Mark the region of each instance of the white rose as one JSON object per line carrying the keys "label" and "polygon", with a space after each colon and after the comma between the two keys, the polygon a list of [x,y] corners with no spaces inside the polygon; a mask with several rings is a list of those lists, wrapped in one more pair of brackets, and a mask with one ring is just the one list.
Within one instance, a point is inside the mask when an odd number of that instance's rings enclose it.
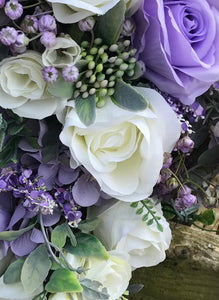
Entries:
{"label": "white rose", "polygon": [[97,211],[105,209],[103,207],[97,208],[93,207],[89,209],[89,217],[98,215],[100,222],[94,231],[94,235],[103,243],[107,250],[114,250],[123,254],[130,255],[128,260],[132,267],[136,268],[143,267],[148,267],[156,265],[165,259],[165,252],[169,247],[171,240],[171,231],[168,223],[163,216],[160,203],[153,208],[153,211],[156,211],[156,215],[162,218],[158,221],[163,227],[163,232],[161,232],[157,229],[156,222],[149,226],[144,222],[142,220],[142,215],[147,212],[146,208],[141,216],[135,213],[135,209],[131,208],[129,203],[118,201],[118,202],[101,213]]}
{"label": "white rose", "polygon": [[[175,114],[160,94],[151,89],[143,88],[135,88],[150,101],[150,105],[146,110],[135,112],[129,111],[118,107],[110,101],[101,109],[97,109],[97,114],[95,123],[87,127],[80,121],[75,111],[74,107],[69,108],[67,113],[63,131],[60,136],[62,142],[69,147],[72,157],[71,166],[83,165],[96,179],[104,192],[118,199],[131,202],[144,199],[152,193],[153,187],[156,183],[163,163],[163,152],[171,152],[180,134],[180,125]],[[68,104],[74,106],[74,101]]]}
{"label": "white rose", "polygon": [[0,64],[0,106],[6,109],[12,109],[14,113],[22,117],[37,119],[42,119],[51,115],[57,112],[57,108],[61,109],[64,105],[64,98],[63,100],[50,96],[47,91],[47,85],[42,76],[42,70],[43,66],[42,62],[41,55],[34,51],[27,51],[26,53],[13,57],[5,58]]}
{"label": "white rose", "polygon": [[[48,2],[52,3],[52,6],[54,14],[57,20],[62,23],[75,23],[87,17],[94,15],[103,15],[109,10],[115,6],[120,0],[65,0],[48,0]],[[125,0],[128,9],[133,6],[138,2],[140,3],[143,0]]]}
{"label": "white rose", "polygon": [[10,284],[4,284],[3,281],[3,277],[0,277],[0,300],[31,300],[37,295],[43,291],[43,286],[42,286],[35,291],[34,293],[28,294],[25,293],[22,285],[21,282]]}
{"label": "white rose", "polygon": [[72,38],[68,37],[64,36],[66,37],[57,37],[55,46],[52,47],[45,50],[42,55],[42,61],[45,66],[51,66],[51,65],[58,68],[62,68],[68,66],[73,65],[80,59],[80,55],[81,51],[79,46]]}
{"label": "white rose", "polygon": [[[121,296],[126,290],[128,286],[129,282],[131,278],[131,267],[127,261],[117,256],[115,252],[111,253],[109,252],[110,256],[108,260],[101,260],[94,258],[85,259],[83,258],[79,258],[69,253],[67,254],[66,258],[70,265],[74,268],[76,268],[80,266],[84,266],[87,271],[85,276],[84,274],[80,275],[80,279],[86,278],[92,280],[100,282],[103,286],[107,288],[108,294],[110,295],[109,300],[115,300]],[[57,293],[49,299],[52,300],[65,300],[69,299],[66,293]],[[84,294],[78,293],[73,295],[74,299],[81,300],[90,300],[90,298],[87,298]]]}

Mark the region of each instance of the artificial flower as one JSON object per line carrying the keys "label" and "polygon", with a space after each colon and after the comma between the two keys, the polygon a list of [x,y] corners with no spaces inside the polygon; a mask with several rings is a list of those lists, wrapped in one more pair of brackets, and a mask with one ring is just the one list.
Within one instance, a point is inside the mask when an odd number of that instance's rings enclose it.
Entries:
{"label": "artificial flower", "polygon": [[42,55],[42,61],[45,66],[51,66],[51,65],[58,68],[65,68],[63,67],[74,65],[80,58],[80,53],[81,51],[79,46],[73,39],[68,36],[63,36],[65,37],[57,37],[56,39],[56,43],[53,47],[45,49],[45,50]]}
{"label": "artificial flower", "polygon": [[[94,231],[94,234],[98,237],[108,250],[114,250],[124,255],[128,255],[129,259],[128,260],[132,267],[136,268],[143,267],[148,267],[156,265],[164,260],[166,256],[164,251],[169,248],[171,240],[171,231],[169,227],[169,224],[163,216],[160,204],[155,205],[152,210],[156,212],[156,216],[160,217],[159,223],[163,226],[163,232],[160,232],[155,221],[152,225],[148,226],[145,221],[142,221],[142,215],[135,214],[134,210],[129,204],[122,201],[118,201],[114,204],[105,210],[104,207],[93,207],[89,209],[89,217],[98,217],[100,222]],[[144,207],[143,214],[148,212]]]}
{"label": "artificial flower", "polygon": [[152,193],[153,187],[156,183],[163,163],[163,153],[171,151],[179,137],[180,131],[180,125],[175,114],[160,94],[151,89],[143,88],[136,88],[139,92],[149,100],[150,104],[146,110],[136,112],[125,110],[108,101],[102,109],[97,110],[97,114],[95,123],[87,127],[80,121],[74,108],[74,102],[69,108],[66,118],[63,131],[60,136],[62,142],[69,147],[72,156],[71,165],[74,168],[79,165],[83,165],[96,179],[104,192],[118,199],[131,202],[143,199]]}
{"label": "artificial flower", "polygon": [[144,0],[143,4],[134,17],[136,24],[136,31],[134,41],[134,46],[138,49],[139,59],[145,62],[146,68],[145,77],[152,81],[161,90],[170,94],[179,99],[185,104],[189,105],[193,103],[196,97],[200,95],[208,89],[219,77],[219,50],[218,46],[219,42],[219,14],[217,1],[201,0],[179,0],[175,1],[159,0]]}
{"label": "artificial flower", "polygon": [[[87,17],[94,15],[103,15],[109,10],[115,6],[120,0],[79,0],[48,0],[48,2],[52,3],[53,12],[57,20],[62,23],[75,23]],[[140,4],[142,0],[124,0],[127,6],[127,10],[132,10],[137,8]]]}
{"label": "artificial flower", "polygon": [[[77,268],[81,266],[87,270],[85,274],[79,275],[80,279],[88,279],[92,280],[97,281],[103,285],[101,286],[106,288],[109,295],[109,300],[115,300],[119,298],[126,290],[128,286],[129,282],[131,278],[131,267],[127,261],[122,258],[115,252],[109,252],[110,256],[108,260],[103,260],[97,259],[92,257],[87,259],[78,257],[69,253],[66,255],[66,259],[73,268]],[[57,293],[50,297],[49,300],[64,300],[69,298],[65,293]],[[73,295],[74,299],[81,300],[87,300],[94,299],[79,293]]]}
{"label": "artificial flower", "polygon": [[26,53],[13,57],[13,56],[2,60],[0,64],[0,106],[6,109],[12,109],[14,113],[22,117],[37,119],[42,119],[53,114],[64,106],[65,100],[53,97],[47,92],[47,85],[42,76],[42,69],[43,67],[41,55],[34,51],[27,51]]}

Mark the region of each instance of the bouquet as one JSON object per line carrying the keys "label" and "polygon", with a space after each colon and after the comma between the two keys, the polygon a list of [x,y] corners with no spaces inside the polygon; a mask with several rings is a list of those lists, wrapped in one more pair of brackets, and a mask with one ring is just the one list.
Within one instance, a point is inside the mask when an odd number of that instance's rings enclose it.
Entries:
{"label": "bouquet", "polygon": [[219,66],[218,34],[219,28],[219,7],[216,0],[42,0],[0,0],[0,269],[0,299],[45,300],[62,300],[66,299],[83,300],[124,300],[143,287],[130,284],[132,273],[136,268],[153,266],[163,261],[171,240],[169,220],[199,227],[202,231],[215,222],[215,209],[218,205],[219,167],[219,96],[218,92]]}

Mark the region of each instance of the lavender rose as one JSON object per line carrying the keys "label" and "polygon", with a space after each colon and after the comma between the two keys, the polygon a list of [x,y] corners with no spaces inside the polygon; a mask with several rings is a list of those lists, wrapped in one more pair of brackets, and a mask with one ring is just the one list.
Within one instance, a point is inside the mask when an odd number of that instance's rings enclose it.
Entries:
{"label": "lavender rose", "polygon": [[146,63],[146,71],[145,76],[159,87],[163,91],[168,93],[179,99],[182,103],[190,105],[194,102],[196,97],[200,95],[208,89],[219,77],[219,32],[219,17],[217,0],[144,0],[142,6],[134,16],[136,24],[136,31],[134,39],[134,45],[138,50],[139,58]]}

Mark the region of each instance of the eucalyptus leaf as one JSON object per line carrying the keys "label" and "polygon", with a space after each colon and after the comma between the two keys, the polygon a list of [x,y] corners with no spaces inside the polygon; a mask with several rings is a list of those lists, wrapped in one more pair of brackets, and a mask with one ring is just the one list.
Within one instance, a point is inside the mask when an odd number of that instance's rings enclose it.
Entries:
{"label": "eucalyptus leaf", "polygon": [[6,135],[5,131],[1,130],[0,133],[0,153],[2,151],[3,145],[5,139],[5,135]]}
{"label": "eucalyptus leaf", "polygon": [[66,234],[70,239],[71,244],[74,248],[77,244],[77,241],[73,232],[69,225],[66,223],[65,224],[65,230]]}
{"label": "eucalyptus leaf", "polygon": [[74,88],[73,87],[73,83],[71,82],[66,82],[63,77],[60,77],[53,83],[49,85],[48,92],[53,96],[60,98],[64,98],[68,99],[72,97],[73,92]]}
{"label": "eucalyptus leaf", "polygon": [[35,291],[44,281],[46,278],[51,267],[51,262],[48,255],[47,250],[45,245],[40,245],[32,252],[29,255],[26,259],[23,266],[21,273],[21,281],[23,285],[24,289],[26,293],[31,293]]}
{"label": "eucalyptus leaf", "polygon": [[6,284],[8,284],[15,283],[20,281],[21,273],[22,268],[25,260],[25,258],[20,258],[10,264],[5,273],[3,278],[3,282]]}
{"label": "eucalyptus leaf", "polygon": [[90,232],[91,231],[95,230],[95,229],[98,225],[100,223],[100,219],[98,218],[93,218],[91,219],[87,219],[83,221],[82,221],[78,224],[78,228],[82,231]]}
{"label": "eucalyptus leaf", "polygon": [[82,257],[94,257],[98,259],[103,259],[107,260],[109,257],[109,255],[105,248],[98,239],[94,236],[90,234],[84,233],[76,233],[75,235],[77,242],[76,248],[69,244],[66,244],[65,249],[68,253],[69,252],[74,255]]}
{"label": "eucalyptus leaf", "polygon": [[94,300],[98,299],[101,300],[105,300],[109,299],[110,295],[108,293],[106,288],[101,286],[103,285],[101,283],[97,281],[93,281],[89,279],[83,279],[79,281],[81,282],[80,283],[83,288],[83,292],[82,293],[88,298]]}
{"label": "eucalyptus leaf", "polygon": [[96,116],[96,103],[95,99],[96,97],[95,95],[91,95],[87,97],[89,98],[84,99],[82,98],[77,98],[75,101],[75,106],[76,112],[81,122],[87,126],[91,125],[95,120]]}
{"label": "eucalyptus leaf", "polygon": [[46,285],[46,290],[51,293],[66,292],[82,292],[83,289],[73,272],[68,269],[61,268],[63,269],[58,269],[53,272],[48,283]]}
{"label": "eucalyptus leaf", "polygon": [[103,39],[104,43],[111,45],[117,42],[117,41],[122,30],[123,25],[125,18],[126,5],[124,0],[120,0],[122,1],[119,1],[117,5],[116,5],[105,14],[97,19],[95,27],[95,36],[97,36]]}
{"label": "eucalyptus leaf", "polygon": [[14,257],[14,253],[10,250],[10,247],[9,250],[8,250],[6,255],[0,260],[0,278],[3,275],[9,266]]}
{"label": "eucalyptus leaf", "polygon": [[36,224],[33,224],[29,226],[19,230],[15,231],[4,231],[0,232],[0,240],[8,241],[12,241],[16,239],[24,233],[32,229],[35,225]]}
{"label": "eucalyptus leaf", "polygon": [[52,243],[56,245],[59,249],[63,248],[66,242],[66,238],[67,238],[65,227],[66,227],[64,222],[63,224],[56,226],[53,230],[51,235],[51,239]]}
{"label": "eucalyptus leaf", "polygon": [[115,86],[115,91],[112,97],[111,98],[114,103],[115,104],[124,109],[130,110],[133,111],[138,111],[143,110],[147,108],[147,101],[134,87],[129,84],[125,83],[122,79],[117,79]]}

